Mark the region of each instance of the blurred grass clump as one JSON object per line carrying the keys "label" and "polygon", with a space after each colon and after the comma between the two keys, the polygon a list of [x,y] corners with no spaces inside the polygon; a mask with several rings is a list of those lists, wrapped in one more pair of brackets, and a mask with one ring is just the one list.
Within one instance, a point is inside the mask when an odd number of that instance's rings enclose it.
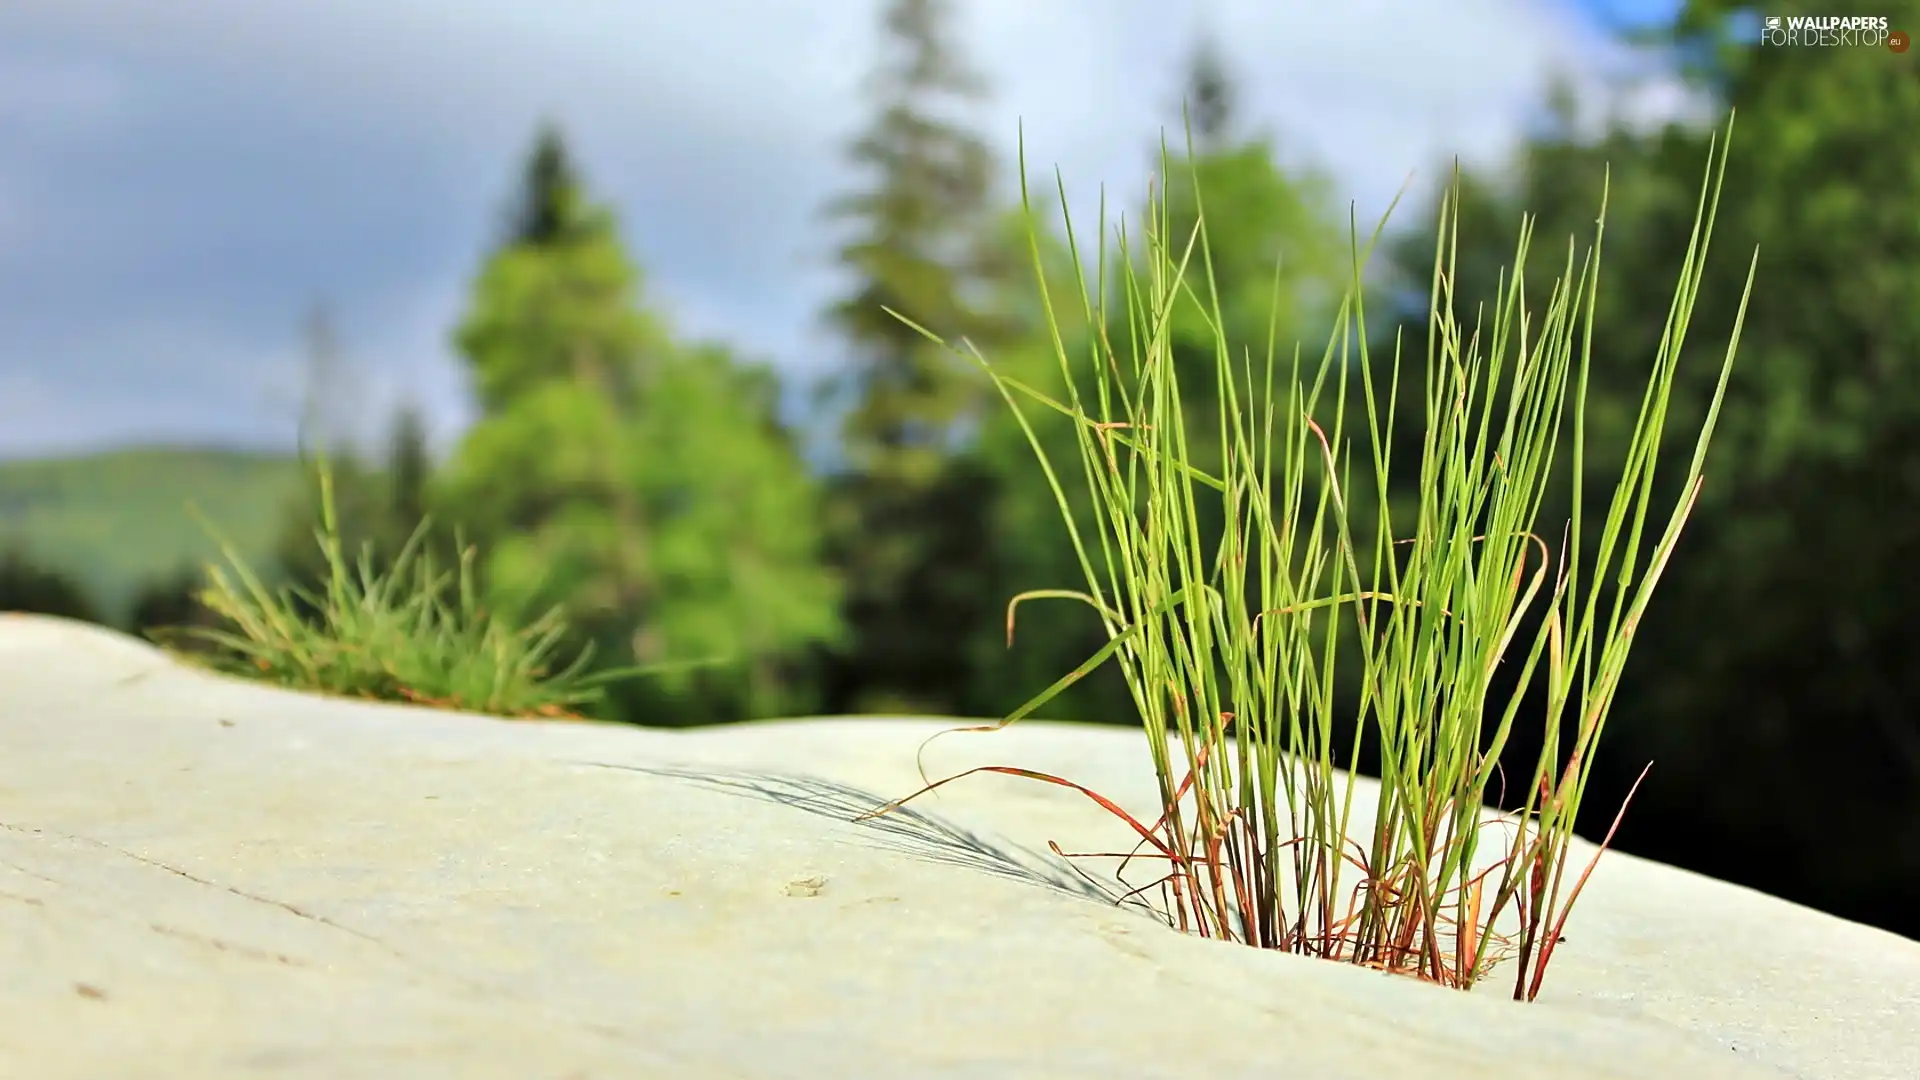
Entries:
{"label": "blurred grass clump", "polygon": [[322,458],[318,470],[322,520],[314,534],[326,561],[327,581],[320,591],[293,585],[271,590],[213,525],[201,520],[218,542],[228,567],[210,565],[198,599],[220,625],[158,628],[148,633],[180,657],[218,670],[298,690],[352,698],[409,703],[516,718],[582,719],[579,709],[600,701],[606,682],[643,671],[634,667],[582,674],[592,655],[590,644],[562,669],[554,666],[568,627],[558,606],[521,626],[488,612],[479,598],[474,571],[476,549],[460,541],[458,565],[451,572],[441,569],[424,543],[430,523],[424,519],[384,570],[376,570],[370,541],[350,563],[341,538],[331,472]]}

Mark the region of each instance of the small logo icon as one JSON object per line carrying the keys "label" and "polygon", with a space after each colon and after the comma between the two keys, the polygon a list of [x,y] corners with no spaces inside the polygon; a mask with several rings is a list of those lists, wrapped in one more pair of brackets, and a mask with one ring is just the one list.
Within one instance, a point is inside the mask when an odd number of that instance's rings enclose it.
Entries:
{"label": "small logo icon", "polygon": [[1911,44],[1909,34],[1903,31],[1893,31],[1888,35],[1887,42],[1889,49],[1896,54],[1903,54],[1907,52]]}
{"label": "small logo icon", "polygon": [[1765,29],[1769,31],[1775,31],[1780,29],[1782,21],[1780,17],[1765,17]]}

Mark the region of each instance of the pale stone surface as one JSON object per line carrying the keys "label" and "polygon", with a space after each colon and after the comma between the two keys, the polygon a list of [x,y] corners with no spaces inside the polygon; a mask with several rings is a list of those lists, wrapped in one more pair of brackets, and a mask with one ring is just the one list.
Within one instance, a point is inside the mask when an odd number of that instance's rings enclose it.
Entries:
{"label": "pale stone surface", "polygon": [[[1021,849],[1109,850],[1126,839],[1113,820],[1073,792],[1006,776],[971,776],[914,805],[924,816],[856,826],[846,818],[918,787],[914,751],[946,723],[861,720],[792,722],[675,734],[599,725],[518,723],[288,694],[190,671],[129,638],[59,620],[0,615],[0,1075],[11,1077],[497,1077],[874,1078],[1611,1078],[1904,1080],[1920,1075],[1920,944],[1625,855],[1605,855],[1575,913],[1537,1004],[1511,1003],[1503,986],[1467,995],[1337,964],[1184,937],[1142,915],[1075,895],[1072,876]],[[1138,732],[1036,724],[938,739],[925,754],[936,778],[982,763],[1062,772],[1143,811],[1152,803],[1146,749]]]}

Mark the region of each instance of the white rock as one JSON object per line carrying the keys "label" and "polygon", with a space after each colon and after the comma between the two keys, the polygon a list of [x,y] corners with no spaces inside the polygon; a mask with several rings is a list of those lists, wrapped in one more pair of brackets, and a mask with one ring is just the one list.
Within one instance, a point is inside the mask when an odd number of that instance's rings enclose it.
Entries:
{"label": "white rock", "polygon": [[[1609,852],[1583,894],[1535,1004],[1507,1001],[1508,982],[1469,995],[1350,966],[1186,937],[1141,914],[1077,895],[1044,846],[1109,851],[1127,835],[1109,815],[1068,790],[996,774],[969,777],[913,804],[921,815],[853,825],[852,815],[919,787],[914,752],[948,721],[797,721],[672,733],[602,725],[514,722],[297,695],[195,672],[128,638],[63,620],[0,615],[0,1077],[119,1077],[800,1078],[1513,1078],[1907,1080],[1920,1075],[1920,944],[1696,875]],[[1153,804],[1146,748],[1138,731],[1025,722],[997,733],[948,735],[926,748],[932,775],[999,763],[1062,773],[1143,812]]]}

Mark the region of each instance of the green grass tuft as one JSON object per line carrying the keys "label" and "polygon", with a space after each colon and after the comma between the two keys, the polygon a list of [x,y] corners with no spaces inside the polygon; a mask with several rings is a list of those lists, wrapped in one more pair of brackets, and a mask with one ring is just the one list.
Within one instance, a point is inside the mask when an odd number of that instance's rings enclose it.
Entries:
{"label": "green grass tuft", "polygon": [[[1528,309],[1522,277],[1532,225],[1527,220],[1489,327],[1463,328],[1453,310],[1458,180],[1443,204],[1432,285],[1418,500],[1409,519],[1387,496],[1401,357],[1396,344],[1389,386],[1376,387],[1360,282],[1384,218],[1363,252],[1356,227],[1352,275],[1327,351],[1306,373],[1297,347],[1290,364],[1237,358],[1215,303],[1204,203],[1191,236],[1173,236],[1166,199],[1153,195],[1143,253],[1118,229],[1125,351],[1108,341],[1107,252],[1102,235],[1098,296],[1079,297],[1091,345],[1076,363],[1047,289],[1021,146],[1022,194],[1065,401],[1001,374],[976,353],[1025,431],[1054,492],[1086,578],[1086,590],[1035,590],[1012,602],[1066,597],[1094,609],[1110,640],[1097,654],[987,731],[1021,720],[1103,662],[1119,663],[1144,723],[1160,792],[1160,816],[1148,826],[1099,794],[1059,777],[1006,767],[970,770],[872,812],[872,817],[973,771],[1018,775],[1078,790],[1127,822],[1160,875],[1135,891],[1158,888],[1172,924],[1207,937],[1335,959],[1469,989],[1499,961],[1515,960],[1514,998],[1532,1000],[1592,863],[1569,884],[1567,857],[1583,788],[1637,627],[1700,488],[1704,457],[1731,371],[1745,299],[1679,497],[1649,548],[1645,542],[1659,444],[1725,167],[1710,160],[1692,239],[1639,415],[1597,543],[1582,515],[1586,446],[1585,407],[1605,196],[1596,240],[1575,275],[1573,243],[1541,321]],[[1521,810],[1499,817],[1485,810],[1487,791],[1523,701],[1488,700],[1496,665],[1523,655],[1521,686],[1545,678],[1544,747]],[[1206,313],[1221,397],[1213,418],[1225,463],[1217,475],[1195,469],[1169,328],[1180,304]],[[1099,528],[1096,559],[1022,402],[1069,417]],[[1538,521],[1570,404],[1572,505],[1555,567]],[[1356,819],[1354,769],[1363,735],[1381,747],[1381,782],[1369,830]],[[1365,415],[1364,484],[1355,486],[1348,419]],[[1358,687],[1358,713],[1339,715],[1336,672]],[[1222,511],[1223,535],[1204,539],[1199,507],[1210,500]],[[1335,730],[1350,731],[1356,759],[1335,769]],[[1489,824],[1511,831],[1502,848],[1481,850]],[[1081,281],[1088,280],[1068,216],[1068,241]],[[1529,614],[1539,618],[1532,642],[1517,641]]]}
{"label": "green grass tuft", "polygon": [[[526,626],[514,626],[484,609],[475,591],[475,549],[462,543],[456,572],[442,573],[422,546],[430,523],[423,521],[383,575],[374,571],[371,544],[364,546],[357,565],[349,565],[339,533],[331,473],[322,459],[319,470],[322,523],[314,534],[325,556],[330,577],[323,595],[296,586],[270,591],[219,531],[201,519],[227,560],[228,567],[211,566],[199,600],[227,626],[167,628],[152,634],[185,660],[297,690],[506,716],[581,719],[579,708],[600,701],[607,681],[653,670],[629,668],[581,676],[592,650],[586,647],[564,670],[551,669],[567,627],[557,606]],[[213,648],[178,648],[189,637]],[[318,617],[303,617],[303,607]]]}

